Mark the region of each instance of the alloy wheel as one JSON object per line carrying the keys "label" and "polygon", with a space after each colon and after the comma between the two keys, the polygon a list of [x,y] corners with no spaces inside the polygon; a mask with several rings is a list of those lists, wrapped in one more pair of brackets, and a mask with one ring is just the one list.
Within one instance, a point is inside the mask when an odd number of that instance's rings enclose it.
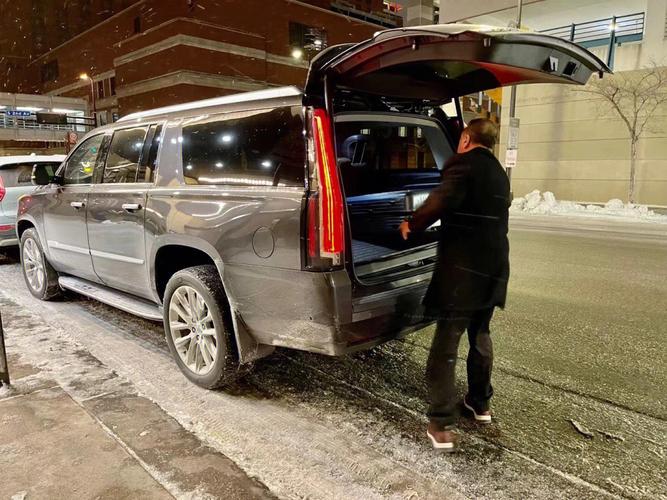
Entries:
{"label": "alloy wheel", "polygon": [[215,328],[209,306],[202,295],[192,287],[185,285],[176,289],[169,300],[169,331],[175,348],[182,362],[196,375],[206,375],[214,366],[218,353],[218,346]]}
{"label": "alloy wheel", "polygon": [[43,288],[45,280],[45,272],[41,252],[37,244],[31,237],[25,240],[22,251],[23,263],[24,271],[28,282],[31,288],[37,292]]}

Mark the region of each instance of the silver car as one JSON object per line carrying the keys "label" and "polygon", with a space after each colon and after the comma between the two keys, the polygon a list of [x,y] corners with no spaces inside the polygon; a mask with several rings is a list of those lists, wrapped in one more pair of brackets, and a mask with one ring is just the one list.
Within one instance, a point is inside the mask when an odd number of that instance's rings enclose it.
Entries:
{"label": "silver car", "polygon": [[419,309],[435,263],[439,226],[405,242],[396,230],[401,220],[412,212],[440,181],[440,171],[456,147],[463,123],[459,96],[505,85],[534,82],[584,84],[592,74],[609,71],[597,57],[575,44],[545,35],[465,25],[441,25],[383,31],[366,42],[329,47],[313,59],[304,90],[289,87],[216,98],[132,114],[111,125],[91,131],[71,153],[53,178],[35,175],[39,190],[20,199],[18,226],[23,270],[30,293],[46,301],[66,288],[164,324],[166,339],[178,366],[189,379],[209,389],[228,383],[253,361],[269,354],[276,346],[334,355],[365,349],[416,330],[429,323]]}
{"label": "silver car", "polygon": [[0,156],[0,247],[16,246],[18,242],[16,232],[16,217],[19,197],[33,191],[35,186],[32,180],[33,169],[43,170],[45,174],[53,175],[64,159],[65,155],[21,155],[19,156]]}

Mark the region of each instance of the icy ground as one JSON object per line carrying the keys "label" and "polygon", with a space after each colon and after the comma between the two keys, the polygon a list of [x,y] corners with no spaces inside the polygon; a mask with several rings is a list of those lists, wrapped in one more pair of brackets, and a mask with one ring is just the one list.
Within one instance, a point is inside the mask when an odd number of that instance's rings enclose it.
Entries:
{"label": "icy ground", "polygon": [[552,192],[548,191],[542,193],[537,189],[525,195],[514,199],[510,209],[511,214],[560,215],[615,219],[620,220],[637,220],[667,224],[667,215],[657,214],[644,205],[625,203],[618,199],[611,199],[603,206],[590,204],[585,205],[565,200],[557,200]]}
{"label": "icy ground", "polygon": [[[39,302],[27,292],[17,260],[0,264],[0,304],[7,333],[8,350],[27,364],[37,367],[82,400],[91,397],[85,387],[101,365],[161,408],[208,445],[226,455],[280,498],[417,500],[425,498],[554,499],[634,498],[667,500],[664,466],[667,455],[667,385],[664,335],[667,313],[659,299],[667,294],[667,239],[613,238],[617,226],[594,241],[587,232],[511,230],[512,267],[508,308],[494,317],[496,423],[483,429],[464,419],[459,423],[463,446],[459,453],[449,456],[434,454],[426,439],[424,371],[433,329],[426,329],[404,340],[349,357],[335,358],[283,350],[262,361],[236,386],[223,391],[204,391],[193,386],[178,371],[167,349],[161,327],[73,295],[51,303]],[[542,219],[562,221],[568,218],[526,216],[534,226]],[[660,224],[631,224],[653,232]],[[460,381],[465,373],[465,361],[458,364]]]}

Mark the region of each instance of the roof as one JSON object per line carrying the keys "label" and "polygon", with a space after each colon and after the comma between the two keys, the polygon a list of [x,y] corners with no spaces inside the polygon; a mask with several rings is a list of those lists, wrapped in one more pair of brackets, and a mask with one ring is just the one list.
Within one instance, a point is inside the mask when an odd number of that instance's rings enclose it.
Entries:
{"label": "roof", "polygon": [[8,164],[25,163],[54,162],[63,162],[67,155],[13,155],[11,156],[0,156],[0,167]]}
{"label": "roof", "polygon": [[150,117],[198,109],[238,103],[281,98],[296,97],[302,95],[302,91],[293,86],[265,90],[248,92],[224,96],[158,108],[129,114],[119,119],[116,123],[121,122],[126,122],[134,120],[140,121]]}

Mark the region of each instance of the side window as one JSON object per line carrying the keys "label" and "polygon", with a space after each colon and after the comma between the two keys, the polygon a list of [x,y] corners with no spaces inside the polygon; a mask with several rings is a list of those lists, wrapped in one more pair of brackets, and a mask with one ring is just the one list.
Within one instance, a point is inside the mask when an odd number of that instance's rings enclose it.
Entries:
{"label": "side window", "polygon": [[26,184],[32,184],[32,173],[33,169],[44,171],[46,177],[51,178],[53,177],[56,170],[58,169],[59,165],[58,163],[38,163],[31,165],[29,170],[30,172],[27,176]]}
{"label": "side window", "polygon": [[271,110],[263,110],[252,112],[241,118],[225,119],[224,115],[206,119],[183,127],[182,150],[183,172],[185,182],[189,184],[223,184],[279,186],[304,186],[305,147],[303,133],[303,120],[300,107],[284,107]]}
{"label": "side window", "polygon": [[63,175],[63,184],[87,184],[92,182],[93,173],[96,161],[103,138],[102,134],[91,137],[83,142],[72,154],[69,158],[65,167]]}
{"label": "side window", "polygon": [[31,185],[32,169],[32,165],[23,164],[25,165],[19,165],[18,170],[17,185]]}
{"label": "side window", "polygon": [[138,166],[143,148],[147,130],[146,126],[134,128],[117,130],[113,135],[106,160],[102,183],[132,183],[137,182],[137,176]]}
{"label": "side window", "polygon": [[151,125],[147,135],[142,155],[141,162],[138,169],[137,182],[141,182],[150,183],[154,181],[156,166],[157,168],[157,156],[161,139],[162,129],[162,125]]}

